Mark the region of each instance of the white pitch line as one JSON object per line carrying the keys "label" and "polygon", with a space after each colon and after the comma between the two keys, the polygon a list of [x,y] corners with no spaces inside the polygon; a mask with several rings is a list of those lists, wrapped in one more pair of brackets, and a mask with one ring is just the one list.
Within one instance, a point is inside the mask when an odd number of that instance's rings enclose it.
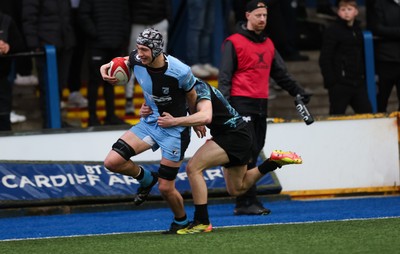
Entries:
{"label": "white pitch line", "polygon": [[[245,227],[268,226],[277,225],[306,224],[319,223],[334,222],[359,221],[377,219],[385,219],[400,218],[400,216],[390,216],[388,217],[382,217],[360,218],[345,219],[335,220],[327,220],[315,221],[293,222],[277,223],[255,224],[250,224],[236,225],[224,226],[212,227],[215,228],[226,228]],[[58,238],[73,238],[78,237],[99,236],[116,235],[127,234],[131,234],[152,233],[161,232],[165,230],[150,230],[146,231],[124,232],[105,233],[97,234],[84,234],[80,235],[60,236],[39,237],[29,238],[24,238],[8,239],[0,240],[0,242],[20,241],[29,240],[53,239]]]}

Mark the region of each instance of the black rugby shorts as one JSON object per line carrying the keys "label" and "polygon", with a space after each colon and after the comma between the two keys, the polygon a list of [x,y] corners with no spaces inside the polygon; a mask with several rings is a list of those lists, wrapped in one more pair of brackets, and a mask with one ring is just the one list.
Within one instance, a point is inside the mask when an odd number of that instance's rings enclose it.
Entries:
{"label": "black rugby shorts", "polygon": [[229,163],[222,166],[227,167],[244,165],[247,165],[251,157],[252,138],[247,128],[246,127],[235,130],[228,131],[213,137],[213,141],[217,143],[227,154],[229,158]]}

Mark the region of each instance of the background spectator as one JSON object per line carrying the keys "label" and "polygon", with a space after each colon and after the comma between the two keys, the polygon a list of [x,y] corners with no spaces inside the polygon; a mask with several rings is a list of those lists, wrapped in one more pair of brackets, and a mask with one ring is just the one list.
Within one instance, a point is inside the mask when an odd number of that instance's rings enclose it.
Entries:
{"label": "background spectator", "polygon": [[104,124],[109,125],[115,125],[126,124],[123,120],[117,117],[115,113],[115,101],[114,86],[108,83],[103,81],[99,71],[100,66],[111,61],[114,57],[126,55],[127,47],[129,41],[130,27],[130,23],[129,4],[128,0],[116,0],[112,1],[106,0],[81,0],[79,8],[79,17],[81,26],[87,36],[89,65],[88,100],[89,119],[88,126],[95,126],[101,125],[97,115],[97,110],[98,90],[100,85],[103,85],[106,110],[106,116],[104,120]]}
{"label": "background spectator", "polygon": [[[14,63],[12,70],[10,74],[10,79],[14,80],[14,84],[19,85],[37,85],[38,81],[37,77],[31,74],[32,72],[32,57],[19,57],[14,59],[13,63]],[[9,15],[13,19],[17,26],[20,33],[22,33],[22,0],[16,0],[14,1],[4,1],[0,6],[0,10],[5,14]],[[26,116],[18,114],[12,109],[10,116],[10,120],[12,124],[26,121]],[[26,47],[25,39],[21,36],[25,47]]]}
{"label": "background spectator", "polygon": [[[15,78],[14,80],[14,84],[19,85],[38,85],[38,77],[32,74],[33,70],[33,61],[32,57],[19,57],[15,59],[15,67],[14,74]],[[2,1],[0,8],[4,13],[9,15],[12,17],[22,35],[23,28],[22,25],[22,0],[14,0],[12,1]],[[23,36],[23,41],[26,48],[25,38]]]}
{"label": "background spectator", "polygon": [[194,75],[200,78],[205,78],[218,75],[218,69],[212,65],[211,52],[212,45],[211,40],[214,28],[215,12],[215,0],[187,0],[188,27],[187,34],[187,63],[191,68]]}
{"label": "background spectator", "polygon": [[[159,31],[163,35],[164,41],[163,49],[165,53],[167,51],[168,37],[168,30],[171,18],[172,18],[172,4],[171,0],[149,0],[145,1],[139,0],[130,0],[131,20],[131,26],[130,41],[128,50],[130,52],[136,49],[136,40],[140,33],[147,28],[153,28]],[[125,95],[126,99],[125,110],[125,115],[134,115],[134,105],[133,101],[134,91],[135,76],[132,74],[130,81],[126,84]]]}
{"label": "background spectator", "polygon": [[370,23],[368,24],[372,31],[373,35],[377,37],[374,43],[376,66],[376,73],[378,77],[378,85],[377,102],[378,112],[386,112],[389,98],[394,86],[396,86],[397,97],[399,103],[398,110],[400,110],[400,29],[400,0],[375,0],[372,10],[368,10],[369,17],[367,19]]}
{"label": "background spectator", "polygon": [[324,86],[328,90],[330,107],[329,111],[330,115],[344,115],[348,106],[351,106],[355,113],[372,113],[372,107],[368,97],[365,75],[365,66],[363,36],[360,25],[361,21],[355,19],[359,13],[356,0],[340,0],[338,4],[338,14],[339,18],[329,27],[325,30],[319,61],[320,66],[324,80]]}
{"label": "background spectator", "polygon": [[[67,82],[73,49],[75,42],[75,37],[71,19],[71,5],[70,0],[23,0],[22,14],[23,20],[23,32],[26,39],[27,46],[30,50],[37,51],[42,51],[46,44],[54,45],[56,49],[59,88],[61,101],[62,88],[67,87]],[[38,72],[40,95],[40,102],[42,111],[43,127],[47,127],[46,103],[45,74],[45,70],[46,62],[45,57],[36,57],[36,63]],[[66,126],[65,122],[62,126]]]}
{"label": "background spectator", "polygon": [[[7,131],[11,130],[10,116],[12,105],[12,84],[10,80],[10,75],[12,64],[12,58],[4,58],[0,57],[0,131]],[[13,53],[24,50],[23,38],[19,31],[17,26],[11,16],[5,14],[0,11],[0,55],[4,55]]]}
{"label": "background spectator", "polygon": [[76,40],[76,44],[74,48],[71,62],[72,62],[68,78],[69,97],[68,98],[67,105],[70,107],[86,108],[88,105],[88,100],[82,95],[80,91],[82,84],[82,70],[85,53],[85,45],[86,47],[85,39],[85,35],[79,23],[78,10],[80,0],[71,0],[72,12],[72,24],[74,28]]}

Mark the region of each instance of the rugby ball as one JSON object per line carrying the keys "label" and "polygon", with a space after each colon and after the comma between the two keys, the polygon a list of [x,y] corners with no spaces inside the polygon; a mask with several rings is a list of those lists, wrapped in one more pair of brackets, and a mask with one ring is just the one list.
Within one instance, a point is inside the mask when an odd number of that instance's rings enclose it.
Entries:
{"label": "rugby ball", "polygon": [[110,67],[108,73],[109,76],[116,77],[118,81],[117,81],[116,85],[126,85],[128,82],[130,78],[131,74],[131,70],[129,66],[128,61],[126,60],[122,57],[117,57],[112,59],[110,63]]}

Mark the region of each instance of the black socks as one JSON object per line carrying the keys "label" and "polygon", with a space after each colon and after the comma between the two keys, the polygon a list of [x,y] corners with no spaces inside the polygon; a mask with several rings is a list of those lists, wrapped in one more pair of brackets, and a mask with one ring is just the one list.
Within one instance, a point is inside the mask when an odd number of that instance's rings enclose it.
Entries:
{"label": "black socks", "polygon": [[195,207],[194,220],[199,222],[202,224],[206,224],[204,225],[210,224],[209,220],[207,204],[203,204],[201,205],[195,205]]}
{"label": "black socks", "polygon": [[259,170],[261,174],[266,174],[273,171],[279,167],[280,168],[281,166],[277,163],[268,159],[262,163],[262,164],[258,166],[258,170]]}

